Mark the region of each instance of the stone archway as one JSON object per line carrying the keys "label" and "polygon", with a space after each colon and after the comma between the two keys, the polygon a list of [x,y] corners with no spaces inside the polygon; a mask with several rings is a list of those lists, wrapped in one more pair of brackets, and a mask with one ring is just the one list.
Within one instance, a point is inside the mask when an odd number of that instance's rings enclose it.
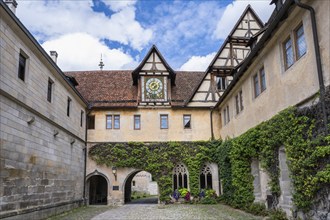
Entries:
{"label": "stone archway", "polygon": [[[132,184],[133,186],[132,181],[136,175],[137,174],[144,170],[135,170],[129,174],[124,182],[123,186],[124,190],[124,203],[127,203],[132,201]],[[151,200],[147,201],[147,200],[143,203],[156,203],[159,201],[155,200]]]}
{"label": "stone archway", "polygon": [[101,175],[93,175],[89,177],[88,182],[88,190],[89,194],[88,199],[90,205],[107,205],[108,189],[108,183],[106,179],[106,178]]}

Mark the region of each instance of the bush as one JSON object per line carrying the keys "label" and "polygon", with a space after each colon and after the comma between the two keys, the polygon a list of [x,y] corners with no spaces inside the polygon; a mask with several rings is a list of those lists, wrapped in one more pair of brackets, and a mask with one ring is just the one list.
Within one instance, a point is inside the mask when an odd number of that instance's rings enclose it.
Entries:
{"label": "bush", "polygon": [[267,212],[265,204],[261,203],[252,203],[251,205],[246,207],[245,210],[246,211],[254,215],[265,216],[269,213]]}
{"label": "bush", "polygon": [[182,198],[184,198],[188,192],[189,192],[187,188],[181,188],[178,190],[180,194],[181,199]]}
{"label": "bush", "polygon": [[278,209],[270,211],[270,216],[269,214],[270,220],[288,220],[287,216],[286,218],[286,213],[281,209]]}
{"label": "bush", "polygon": [[217,202],[216,198],[212,197],[206,197],[200,200],[200,204],[217,204]]}

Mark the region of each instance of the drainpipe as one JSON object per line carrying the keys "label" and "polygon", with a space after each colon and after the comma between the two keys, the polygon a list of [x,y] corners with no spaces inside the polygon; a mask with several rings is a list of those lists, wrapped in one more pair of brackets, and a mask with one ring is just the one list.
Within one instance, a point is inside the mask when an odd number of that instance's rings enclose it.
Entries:
{"label": "drainpipe", "polygon": [[327,119],[327,115],[325,105],[325,89],[323,75],[322,71],[321,58],[320,52],[319,45],[317,30],[316,19],[315,12],[314,8],[308,5],[302,3],[298,0],[294,0],[296,4],[296,5],[309,11],[310,12],[312,25],[313,38],[315,53],[316,57],[317,71],[319,83],[320,93],[320,99],[323,116],[323,119],[325,131],[325,135],[329,134],[328,133],[328,129],[327,125],[328,125]]}
{"label": "drainpipe", "polygon": [[88,204],[87,203],[86,194],[86,177],[87,161],[87,139],[88,119],[89,114],[91,113],[90,106],[88,105],[85,118],[85,141],[84,158],[84,178],[83,189],[83,193],[84,205]]}
{"label": "drainpipe", "polygon": [[211,136],[211,140],[214,140],[214,136],[213,125],[213,113],[212,115],[214,108],[212,108],[214,107],[210,108],[210,122]]}

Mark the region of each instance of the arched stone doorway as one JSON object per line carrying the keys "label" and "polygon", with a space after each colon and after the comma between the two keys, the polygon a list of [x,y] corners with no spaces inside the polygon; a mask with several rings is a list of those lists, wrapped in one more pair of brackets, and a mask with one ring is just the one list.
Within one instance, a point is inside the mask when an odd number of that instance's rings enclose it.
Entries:
{"label": "arched stone doorway", "polygon": [[89,204],[92,205],[107,205],[108,185],[107,181],[103,176],[99,175],[94,175],[90,177],[88,181],[89,183]]}
{"label": "arched stone doorway", "polygon": [[[132,186],[136,185],[135,184],[133,181],[134,177],[143,170],[136,170],[128,175],[124,184],[124,203],[128,203],[132,201]],[[158,201],[158,199],[153,198],[155,199],[146,199],[142,202],[145,204],[150,203],[157,203]],[[157,192],[158,194],[158,190],[157,188]]]}

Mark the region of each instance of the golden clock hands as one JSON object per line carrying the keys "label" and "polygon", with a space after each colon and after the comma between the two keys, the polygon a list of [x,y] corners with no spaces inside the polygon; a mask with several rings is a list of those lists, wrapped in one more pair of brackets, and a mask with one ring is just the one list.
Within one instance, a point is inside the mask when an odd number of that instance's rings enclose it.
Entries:
{"label": "golden clock hands", "polygon": [[151,82],[149,86],[150,89],[153,90],[157,90],[159,86],[157,82]]}

